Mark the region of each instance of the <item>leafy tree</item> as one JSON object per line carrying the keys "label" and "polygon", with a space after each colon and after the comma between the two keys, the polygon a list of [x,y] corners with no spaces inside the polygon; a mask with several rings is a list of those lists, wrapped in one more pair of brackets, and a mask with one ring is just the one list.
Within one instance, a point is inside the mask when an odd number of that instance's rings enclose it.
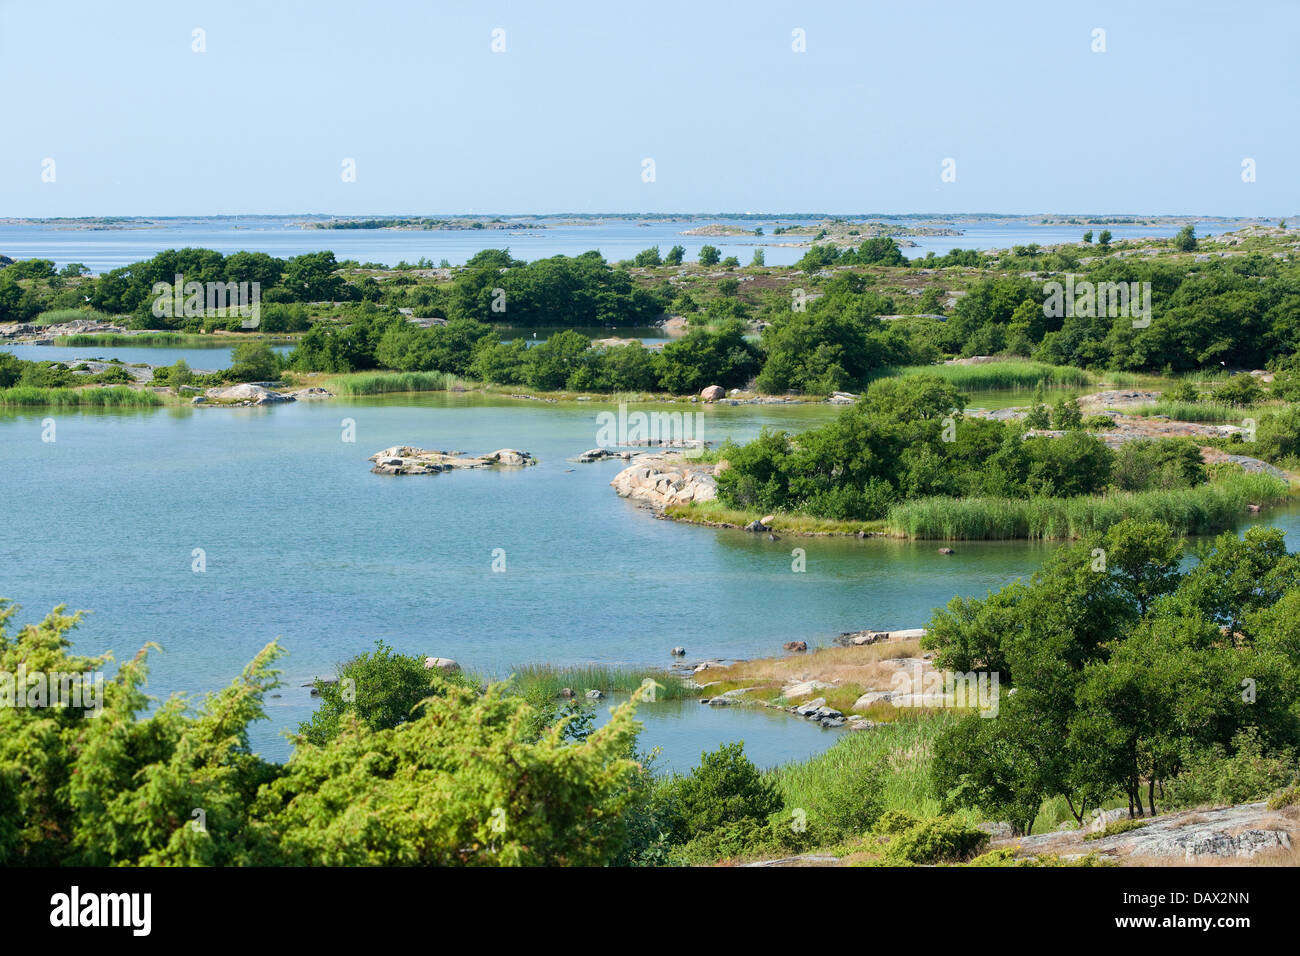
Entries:
{"label": "leafy tree", "polygon": [[264,342],[242,342],[235,346],[232,356],[232,365],[228,373],[231,378],[240,381],[262,381],[273,380],[278,377],[280,369],[280,361],[270,346]]}
{"label": "leafy tree", "polygon": [[1194,251],[1197,247],[1197,240],[1194,225],[1188,224],[1178,232],[1173,241],[1173,247],[1177,250],[1183,252],[1189,252]]}
{"label": "leafy tree", "polygon": [[707,267],[717,265],[721,258],[719,250],[714,246],[706,244],[701,249],[699,255],[699,264]]}

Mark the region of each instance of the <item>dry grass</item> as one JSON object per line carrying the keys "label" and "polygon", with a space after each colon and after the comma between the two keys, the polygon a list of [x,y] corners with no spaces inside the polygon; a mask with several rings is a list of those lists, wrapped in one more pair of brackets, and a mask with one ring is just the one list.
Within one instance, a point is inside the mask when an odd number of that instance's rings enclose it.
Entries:
{"label": "dry grass", "polygon": [[[743,661],[724,667],[712,668],[696,676],[703,683],[710,683],[709,692],[716,695],[737,688],[751,688],[753,699],[782,700],[793,704],[819,697],[825,698],[829,706],[847,713],[859,697],[865,692],[892,689],[898,668],[885,662],[892,660],[917,657],[920,653],[919,640],[906,640],[856,647],[825,647],[802,653]],[[888,722],[897,718],[900,709],[882,701],[857,714],[879,722]],[[818,681],[834,685],[786,700],[781,696],[782,688],[790,684],[805,681]]]}
{"label": "dry grass", "polygon": [[1203,856],[1190,860],[1179,857],[1144,857],[1130,856],[1121,858],[1121,865],[1136,867],[1168,867],[1172,866],[1206,868],[1237,867],[1300,867],[1300,845],[1293,840],[1292,848],[1272,850],[1261,852],[1250,858],[1237,857]]}
{"label": "dry grass", "polygon": [[889,689],[888,677],[896,668],[880,665],[883,660],[914,657],[919,654],[919,640],[910,640],[855,647],[828,647],[777,657],[740,661],[727,667],[709,669],[710,678],[745,683],[779,686],[798,681],[815,680],[838,683],[848,682],[863,683],[884,676],[885,682],[881,689]]}

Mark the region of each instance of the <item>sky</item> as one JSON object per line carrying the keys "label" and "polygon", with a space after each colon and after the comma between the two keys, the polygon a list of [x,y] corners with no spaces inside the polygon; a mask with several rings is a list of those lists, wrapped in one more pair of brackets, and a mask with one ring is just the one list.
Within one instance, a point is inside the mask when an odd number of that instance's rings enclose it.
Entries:
{"label": "sky", "polygon": [[1085,213],[1274,216],[1300,214],[1300,2],[1070,2],[663,0],[648,2],[319,0],[82,2],[0,0],[0,216],[288,214],[397,215],[582,212]]}

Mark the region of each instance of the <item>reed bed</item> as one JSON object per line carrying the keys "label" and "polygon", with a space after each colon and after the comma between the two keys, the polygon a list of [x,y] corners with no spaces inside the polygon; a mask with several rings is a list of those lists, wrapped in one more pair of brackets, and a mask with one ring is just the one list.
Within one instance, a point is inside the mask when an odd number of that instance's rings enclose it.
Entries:
{"label": "reed bed", "polygon": [[909,366],[883,370],[880,377],[909,376],[923,374],[935,375],[960,388],[972,390],[1031,390],[1041,385],[1046,388],[1084,387],[1092,384],[1095,378],[1088,372],[1077,367],[1052,365],[1024,360],[1009,360],[976,365],[953,365]]}
{"label": "reed bed", "polygon": [[1276,503],[1288,495],[1287,483],[1270,475],[1241,473],[1190,489],[1166,491],[1162,490],[1064,498],[999,499],[995,498],[929,498],[898,504],[890,510],[886,523],[892,533],[920,539],[960,540],[1067,539],[1107,528],[1127,518],[1164,521],[1178,534],[1207,534],[1232,528],[1245,516],[1247,505]]}
{"label": "reed bed", "polygon": [[110,408],[155,407],[164,403],[156,393],[122,386],[115,386],[103,388],[48,388],[23,386],[0,389],[0,407],[60,407]]}
{"label": "reed bed", "polygon": [[534,694],[548,698],[556,698],[564,688],[572,689],[579,698],[589,690],[599,690],[607,694],[629,694],[639,688],[648,677],[661,685],[655,690],[656,700],[670,700],[681,699],[698,694],[698,688],[680,675],[660,670],[597,664],[562,666],[543,664],[528,664],[514,668],[509,679],[514,689],[525,695]]}
{"label": "reed bed", "polygon": [[917,816],[934,816],[941,810],[932,790],[929,776],[934,740],[958,719],[956,711],[940,711],[903,714],[890,723],[880,724],[866,731],[849,733],[828,750],[804,762],[787,764],[772,771],[772,778],[783,795],[787,807],[816,807],[821,794],[836,791],[839,780],[864,777],[876,770],[882,771],[884,782],[884,808],[904,811]]}
{"label": "reed bed", "polygon": [[327,387],[339,394],[351,396],[360,396],[431,391],[444,391],[461,382],[456,376],[442,372],[417,372],[353,373],[331,378]]}
{"label": "reed bed", "polygon": [[1215,424],[1220,423],[1240,424],[1244,418],[1258,414],[1249,407],[1238,407],[1223,403],[1209,402],[1193,402],[1165,401],[1161,400],[1152,405],[1135,409],[1131,414],[1144,417],[1166,416],[1173,420]]}

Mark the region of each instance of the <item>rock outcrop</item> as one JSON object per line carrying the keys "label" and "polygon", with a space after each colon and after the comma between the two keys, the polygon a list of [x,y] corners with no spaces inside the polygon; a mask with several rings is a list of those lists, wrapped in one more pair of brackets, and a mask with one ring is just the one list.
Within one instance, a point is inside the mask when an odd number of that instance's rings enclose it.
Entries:
{"label": "rock outcrop", "polygon": [[[1093,825],[1081,830],[1056,831],[1018,838],[1008,842],[1021,857],[1049,853],[1071,856],[1089,852],[1124,861],[1147,860],[1160,863],[1191,862],[1204,858],[1250,859],[1262,853],[1290,851],[1300,827],[1294,815],[1285,810],[1269,811],[1265,803],[1252,803],[1223,808],[1180,811],[1145,819],[1144,826],[1111,836],[1084,841],[1083,834],[1099,832]],[[1126,810],[1116,816],[1127,820]]]}
{"label": "rock outcrop", "polygon": [[660,459],[646,459],[619,472],[610,484],[621,497],[643,502],[657,510],[694,501],[710,501],[716,498],[717,488],[712,465],[692,465],[682,462],[671,462]]}
{"label": "rock outcrop", "polygon": [[268,385],[260,383],[242,383],[232,386],[211,388],[206,391],[201,402],[196,400],[196,404],[231,406],[256,406],[295,401],[294,397],[271,389]]}
{"label": "rock outcrop", "polygon": [[462,453],[423,449],[412,446],[393,446],[371,456],[368,460],[375,462],[372,473],[388,475],[419,475],[436,474],[444,471],[502,466],[507,467],[525,467],[537,464],[537,460],[529,453],[513,449],[502,449],[476,457],[467,457]]}

